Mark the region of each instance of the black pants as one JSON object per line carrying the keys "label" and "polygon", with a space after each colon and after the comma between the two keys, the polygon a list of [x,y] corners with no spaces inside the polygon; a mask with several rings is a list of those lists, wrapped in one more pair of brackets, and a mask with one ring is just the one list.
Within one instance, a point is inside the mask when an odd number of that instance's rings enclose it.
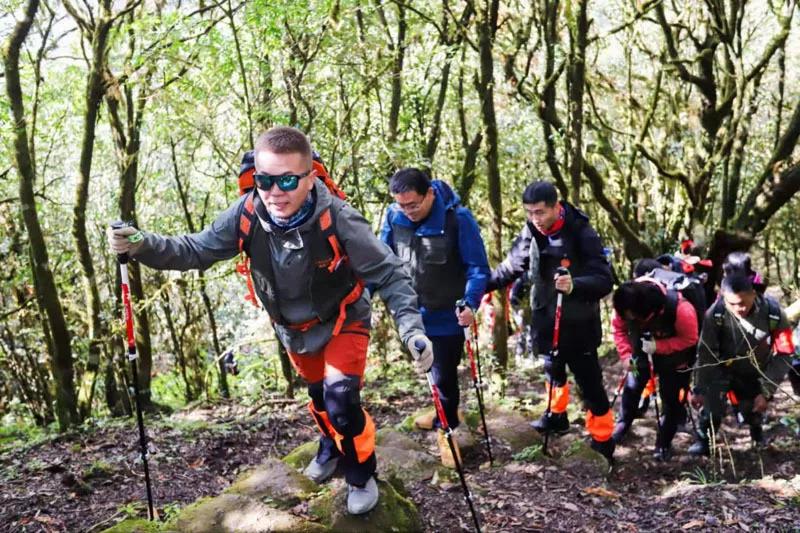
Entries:
{"label": "black pants", "polygon": [[727,391],[732,391],[738,403],[736,407],[742,418],[743,422],[751,426],[757,426],[761,424],[761,414],[753,412],[754,398],[761,393],[761,385],[757,374],[743,375],[730,372],[721,372],[719,378],[710,383],[704,396],[704,404],[700,414],[700,431],[702,435],[707,437],[712,424],[715,431],[718,429],[725,414],[728,401]]}
{"label": "black pants", "polygon": [[552,379],[555,387],[563,387],[567,381],[567,366],[573,374],[587,408],[596,416],[605,415],[609,410],[609,403],[608,396],[603,384],[603,377],[596,349],[586,352],[577,352],[568,350],[562,351],[554,358],[550,353],[544,356],[545,366],[544,364],[545,376],[548,382]]}
{"label": "black pants", "polygon": [[791,360],[791,368],[788,373],[789,379],[793,390],[796,395],[800,395],[800,357],[796,356]]}
{"label": "black pants", "polygon": [[[457,413],[460,400],[460,395],[458,379],[458,366],[462,357],[465,339],[463,334],[444,336],[434,336],[430,337],[433,347],[434,361],[431,370],[434,382],[439,390],[441,399],[448,425],[454,430],[459,424]],[[438,418],[434,421],[435,427],[440,427]]]}
{"label": "black pants", "polygon": [[[687,415],[685,405],[681,400],[689,389],[690,373],[688,364],[676,365],[665,356],[654,355],[655,372],[658,377],[658,390],[660,401],[660,422],[659,439],[656,443],[656,447],[669,447],[677,430],[678,425],[685,422]],[[630,424],[637,415],[641,394],[651,377],[649,363],[646,356],[641,356],[636,359],[636,371],[629,372],[622,393],[619,420]]]}

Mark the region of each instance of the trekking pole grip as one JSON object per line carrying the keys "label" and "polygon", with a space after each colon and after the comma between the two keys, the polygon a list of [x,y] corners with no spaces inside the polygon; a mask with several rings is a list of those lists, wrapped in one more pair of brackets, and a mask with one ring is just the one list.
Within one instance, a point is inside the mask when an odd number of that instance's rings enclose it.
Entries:
{"label": "trekking pole grip", "polygon": [[[134,225],[130,222],[118,220],[110,223],[111,229],[115,230],[124,228]],[[129,260],[129,253],[124,253],[122,254],[118,254],[117,257],[119,264],[127,264]]]}

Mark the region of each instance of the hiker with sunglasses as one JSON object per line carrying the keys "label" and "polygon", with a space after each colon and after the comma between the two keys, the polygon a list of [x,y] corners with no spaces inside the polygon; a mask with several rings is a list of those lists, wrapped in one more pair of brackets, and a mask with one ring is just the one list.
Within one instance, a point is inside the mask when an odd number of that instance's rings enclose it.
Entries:
{"label": "hiker with sunglasses", "polygon": [[108,231],[108,241],[114,253],[129,253],[131,258],[153,268],[179,270],[206,269],[216,262],[232,258],[242,250],[248,255],[255,292],[272,320],[276,334],[289,353],[293,366],[308,383],[309,409],[321,435],[317,455],[303,472],[318,484],[330,478],[340,464],[348,485],[347,508],[350,514],[363,514],[374,508],[379,498],[376,481],[375,424],[361,405],[360,394],[366,363],[371,321],[371,305],[364,287],[369,286],[380,294],[395,321],[402,341],[409,349],[419,372],[426,373],[433,363],[432,344],[425,334],[415,291],[401,261],[374,234],[368,221],[357,211],[333,193],[330,185],[315,176],[310,143],[301,131],[287,127],[274,127],[259,136],[254,146],[255,190],[245,194],[207,227],[197,234],[169,237],[129,228]]}

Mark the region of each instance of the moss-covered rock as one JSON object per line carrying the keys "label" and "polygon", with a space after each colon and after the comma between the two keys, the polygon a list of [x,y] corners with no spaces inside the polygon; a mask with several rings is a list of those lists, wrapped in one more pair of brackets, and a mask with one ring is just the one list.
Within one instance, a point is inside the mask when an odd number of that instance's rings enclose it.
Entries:
{"label": "moss-covered rock", "polygon": [[286,463],[273,458],[254,469],[240,476],[234,484],[225,491],[226,493],[237,494],[251,497],[259,500],[272,502],[277,507],[286,509],[299,503],[320,490],[318,485]]}
{"label": "moss-covered rock", "polygon": [[521,414],[501,408],[493,408],[487,415],[487,423],[491,437],[502,439],[510,446],[512,453],[517,453],[531,446],[542,443],[542,437],[529,424],[530,420]]}
{"label": "moss-covered rock", "polygon": [[346,508],[347,489],[345,484],[340,484],[339,488],[322,494],[310,502],[309,511],[323,523],[330,530],[343,533],[352,532],[376,531],[385,532],[413,532],[422,531],[422,523],[415,505],[408,499],[402,496],[389,482],[379,481],[380,499],[375,509],[363,515],[354,516],[347,513]]}
{"label": "moss-covered rock", "polygon": [[378,469],[384,477],[395,477],[406,484],[430,478],[438,461],[428,453],[414,440],[396,430],[389,428],[383,428],[376,433],[376,453],[378,461]]}
{"label": "moss-covered rock", "polygon": [[282,461],[296,469],[304,469],[308,464],[316,455],[318,447],[318,441],[313,441],[307,442],[297,447],[282,459]]}
{"label": "moss-covered rock", "polygon": [[575,472],[580,472],[587,475],[597,477],[602,477],[606,475],[609,469],[609,464],[605,457],[594,450],[585,442],[581,439],[576,439],[563,454],[559,461],[565,468]]}
{"label": "moss-covered rock", "polygon": [[143,519],[127,519],[107,529],[102,531],[102,533],[155,533],[163,531],[169,531],[169,529],[164,529],[165,526],[160,522],[150,521]]}
{"label": "moss-covered rock", "polygon": [[394,428],[388,427],[377,429],[376,436],[376,445],[379,446],[420,450],[423,448],[414,440],[402,432]]}
{"label": "moss-covered rock", "polygon": [[285,532],[306,532],[325,531],[325,528],[282,510],[276,509],[252,498],[238,494],[224,494],[214,498],[201,500],[183,510],[174,521],[175,530],[185,533],[250,533],[280,531]]}

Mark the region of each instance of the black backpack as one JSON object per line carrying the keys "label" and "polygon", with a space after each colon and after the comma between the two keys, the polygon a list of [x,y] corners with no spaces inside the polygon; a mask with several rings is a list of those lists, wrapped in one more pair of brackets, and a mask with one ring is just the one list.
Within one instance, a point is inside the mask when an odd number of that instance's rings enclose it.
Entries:
{"label": "black backpack", "polygon": [[[777,301],[770,297],[765,295],[764,299],[766,302],[768,309],[769,325],[770,335],[776,331],[779,325],[781,317],[781,310],[780,305]],[[721,295],[715,302],[713,308],[713,316],[717,326],[722,326],[726,309]]]}
{"label": "black backpack", "polygon": [[664,286],[669,290],[673,290],[679,292],[694,308],[697,315],[698,325],[699,329],[702,325],[707,306],[704,288],[702,282],[695,277],[660,268],[649,272],[639,279],[649,279],[654,280]]}

